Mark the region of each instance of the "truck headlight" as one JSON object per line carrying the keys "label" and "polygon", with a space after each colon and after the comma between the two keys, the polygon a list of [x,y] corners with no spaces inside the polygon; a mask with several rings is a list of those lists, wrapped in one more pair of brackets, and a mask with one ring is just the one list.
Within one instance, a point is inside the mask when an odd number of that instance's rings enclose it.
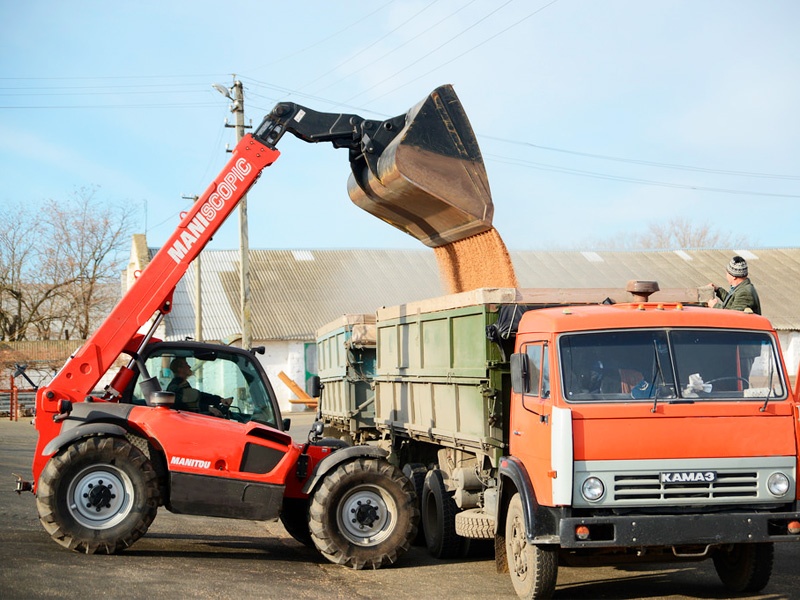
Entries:
{"label": "truck headlight", "polygon": [[583,496],[587,501],[594,502],[603,497],[605,491],[603,482],[598,477],[589,477],[583,482],[581,490]]}
{"label": "truck headlight", "polygon": [[770,493],[775,496],[778,497],[784,496],[788,491],[790,487],[790,483],[789,479],[784,473],[777,472],[770,475],[767,482],[767,487]]}

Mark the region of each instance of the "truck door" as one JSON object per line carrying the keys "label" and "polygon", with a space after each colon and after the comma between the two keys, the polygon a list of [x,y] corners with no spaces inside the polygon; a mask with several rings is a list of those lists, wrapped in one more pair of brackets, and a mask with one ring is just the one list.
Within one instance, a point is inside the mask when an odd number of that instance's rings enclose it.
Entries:
{"label": "truck door", "polygon": [[510,429],[510,453],[521,460],[525,466],[531,479],[539,502],[546,503],[550,500],[552,487],[551,468],[552,402],[550,396],[550,369],[549,348],[547,342],[533,342],[522,345],[521,352],[525,355],[527,367],[524,376],[526,380],[522,393],[513,393]]}

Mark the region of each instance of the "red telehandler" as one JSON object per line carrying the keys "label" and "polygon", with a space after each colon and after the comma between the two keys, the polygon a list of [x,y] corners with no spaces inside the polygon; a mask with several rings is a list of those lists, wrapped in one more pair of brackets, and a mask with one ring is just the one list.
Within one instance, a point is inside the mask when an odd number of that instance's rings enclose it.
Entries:
{"label": "red telehandler", "polygon": [[[280,518],[291,536],[318,549],[330,561],[355,568],[378,567],[395,562],[417,533],[419,515],[413,484],[385,459],[388,452],[369,445],[344,447],[324,440],[297,445],[288,434],[289,420],[282,418],[275,394],[253,350],[191,342],[162,342],[153,336],[164,315],[171,311],[173,291],[188,267],[265,168],[278,159],[277,143],[287,131],[308,142],[327,142],[349,151],[352,171],[349,194],[358,205],[434,248],[490,229],[492,205],[483,164],[471,127],[451,86],[441,86],[405,114],[382,122],[366,120],[356,115],[322,113],[291,103],[278,103],[253,134],[244,136],[221,173],[182,219],[179,226],[91,338],[66,363],[47,386],[38,389],[35,421],[38,437],[30,482],[18,477],[16,491],[34,491],[41,524],[58,544],[75,551],[111,553],[123,550],[145,534],[160,505],[175,513],[258,520]],[[186,385],[173,387],[179,358],[193,367],[196,388],[219,389],[217,396]],[[223,396],[234,401],[223,418],[206,414]],[[124,364],[101,393],[94,389],[121,358]]]}

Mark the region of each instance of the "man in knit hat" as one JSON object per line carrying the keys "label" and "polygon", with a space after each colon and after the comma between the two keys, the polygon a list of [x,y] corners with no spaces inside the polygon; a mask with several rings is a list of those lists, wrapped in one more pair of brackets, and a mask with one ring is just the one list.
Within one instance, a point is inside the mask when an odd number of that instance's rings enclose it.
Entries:
{"label": "man in knit hat", "polygon": [[759,298],[755,288],[748,277],[748,266],[745,259],[740,256],[734,256],[728,264],[726,270],[726,277],[731,289],[727,290],[710,283],[714,290],[715,295],[708,303],[708,307],[730,309],[744,311],[749,310],[756,314],[761,314],[761,308]]}

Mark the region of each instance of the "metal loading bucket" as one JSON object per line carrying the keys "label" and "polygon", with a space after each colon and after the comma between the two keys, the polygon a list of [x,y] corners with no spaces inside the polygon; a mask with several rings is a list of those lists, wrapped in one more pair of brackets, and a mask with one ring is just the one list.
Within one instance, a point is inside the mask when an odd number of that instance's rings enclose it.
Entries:
{"label": "metal loading bucket", "polygon": [[[458,241],[492,229],[493,206],[487,175],[478,144],[468,119],[452,87],[446,84],[438,88],[404,116],[405,125],[377,156],[367,143],[363,152],[351,160],[352,174],[348,181],[348,192],[352,201],[366,211],[434,248]],[[382,127],[389,129],[395,120],[383,122]]]}

